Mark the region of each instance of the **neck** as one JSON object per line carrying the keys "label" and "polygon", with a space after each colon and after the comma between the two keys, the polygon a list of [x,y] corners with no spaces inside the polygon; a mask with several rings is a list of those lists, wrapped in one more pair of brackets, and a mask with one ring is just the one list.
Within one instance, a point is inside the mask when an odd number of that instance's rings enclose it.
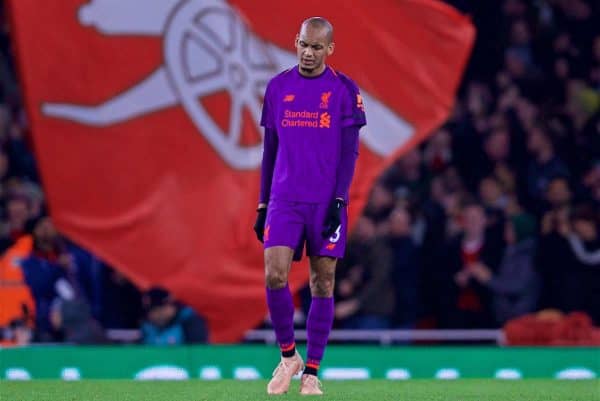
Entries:
{"label": "neck", "polygon": [[314,77],[318,76],[324,72],[326,68],[326,64],[322,64],[319,68],[311,70],[307,70],[302,68],[303,67],[298,66],[298,70],[301,75],[307,77]]}

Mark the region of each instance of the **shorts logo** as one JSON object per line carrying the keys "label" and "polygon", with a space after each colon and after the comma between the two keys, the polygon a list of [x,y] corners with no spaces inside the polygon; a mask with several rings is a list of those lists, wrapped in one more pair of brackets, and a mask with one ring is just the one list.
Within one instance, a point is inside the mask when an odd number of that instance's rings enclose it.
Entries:
{"label": "shorts logo", "polygon": [[285,94],[285,98],[284,96],[283,102],[291,102],[295,99],[295,95],[291,94],[287,94],[286,96]]}
{"label": "shorts logo", "polygon": [[270,227],[270,225],[267,225],[264,230],[263,236],[263,240],[266,241],[269,239]]}
{"label": "shorts logo", "polygon": [[322,109],[328,109],[329,102],[332,92],[330,91],[326,92],[323,92],[321,96],[321,102],[319,107]]}
{"label": "shorts logo", "polygon": [[319,129],[320,128],[330,128],[331,118],[331,117],[328,112],[325,112],[320,115]]}
{"label": "shorts logo", "polygon": [[335,248],[336,244],[334,243],[330,243],[324,247],[328,250],[333,250]]}
{"label": "shorts logo", "polygon": [[356,95],[357,101],[357,108],[363,111],[363,112],[365,111],[364,106],[363,99],[361,95],[359,94]]}

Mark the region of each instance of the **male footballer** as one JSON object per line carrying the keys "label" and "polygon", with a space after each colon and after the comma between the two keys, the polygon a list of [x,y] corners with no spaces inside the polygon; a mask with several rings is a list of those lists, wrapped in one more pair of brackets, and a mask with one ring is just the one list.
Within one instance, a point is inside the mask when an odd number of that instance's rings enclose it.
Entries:
{"label": "male footballer", "polygon": [[[274,77],[268,84],[265,95],[261,123],[265,130],[258,215],[254,229],[258,238],[264,245],[267,304],[281,353],[281,359],[267,388],[269,394],[287,393],[293,376],[302,371],[300,394],[323,394],[317,376],[334,318],[334,278],[337,259],[343,256],[346,242],[348,193],[358,154],[360,127],[366,124],[363,102],[356,84],[349,78],[325,64],[326,58],[334,53],[333,26],[323,17],[311,17],[303,22],[295,40],[299,64]],[[307,348],[306,365],[296,349],[293,324],[294,306],[288,283],[288,274],[293,260],[301,256],[304,245],[310,260],[310,285],[312,300],[307,319]]]}

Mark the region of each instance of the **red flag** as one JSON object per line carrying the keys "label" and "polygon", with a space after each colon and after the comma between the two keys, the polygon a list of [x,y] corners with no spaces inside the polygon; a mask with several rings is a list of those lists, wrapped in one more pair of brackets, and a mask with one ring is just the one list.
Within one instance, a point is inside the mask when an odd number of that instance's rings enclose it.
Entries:
{"label": "red flag", "polygon": [[[351,218],[359,214],[373,179],[394,156],[418,144],[447,117],[476,32],[467,18],[445,5],[431,0],[374,0],[349,6],[345,0],[290,2],[237,0],[230,2],[215,0],[52,0],[40,5],[38,0],[11,0],[10,5],[16,49],[35,148],[52,216],[60,230],[121,270],[142,287],[160,283],[208,318],[214,342],[236,341],[266,315],[262,250],[252,231],[258,194],[262,134],[258,124],[264,86],[273,75],[295,63],[293,39],[308,9],[331,20],[335,28],[336,52],[330,60],[334,66],[349,75],[361,86],[369,123],[362,135],[361,155],[351,195]],[[291,286],[297,290],[308,278],[305,266],[291,270]]]}

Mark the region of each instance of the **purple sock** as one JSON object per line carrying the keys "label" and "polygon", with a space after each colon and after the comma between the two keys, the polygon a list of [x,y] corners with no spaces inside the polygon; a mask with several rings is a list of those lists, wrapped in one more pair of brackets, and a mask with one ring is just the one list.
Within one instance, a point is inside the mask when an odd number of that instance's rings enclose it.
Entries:
{"label": "purple sock", "polygon": [[333,297],[313,297],[307,320],[307,357],[305,373],[316,374],[323,356],[324,352],[333,323],[334,317],[334,302]]}
{"label": "purple sock", "polygon": [[294,323],[293,324],[294,306],[292,297],[288,284],[280,289],[266,289],[267,302],[273,327],[283,356],[292,356],[295,352]]}

